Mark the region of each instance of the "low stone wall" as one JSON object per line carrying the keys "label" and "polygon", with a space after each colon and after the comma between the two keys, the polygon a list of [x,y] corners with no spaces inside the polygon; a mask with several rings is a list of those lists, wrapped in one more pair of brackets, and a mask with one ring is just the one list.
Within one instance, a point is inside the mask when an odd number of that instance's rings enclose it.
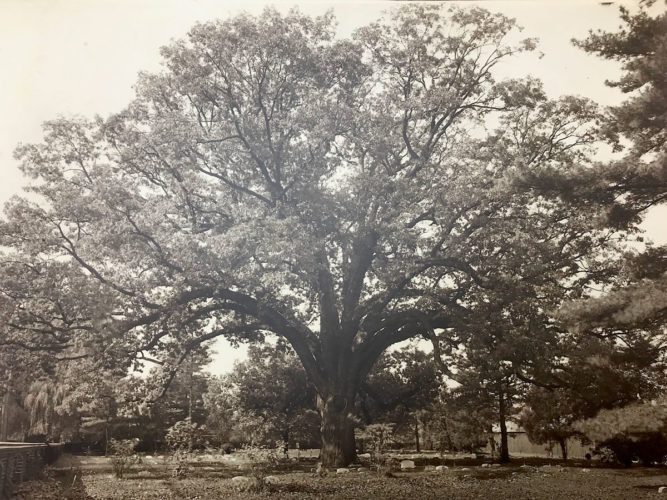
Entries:
{"label": "low stone wall", "polygon": [[45,464],[55,461],[62,452],[62,444],[57,444],[49,445],[45,444],[29,443],[0,443],[0,499],[10,499],[15,486],[23,481],[36,477]]}

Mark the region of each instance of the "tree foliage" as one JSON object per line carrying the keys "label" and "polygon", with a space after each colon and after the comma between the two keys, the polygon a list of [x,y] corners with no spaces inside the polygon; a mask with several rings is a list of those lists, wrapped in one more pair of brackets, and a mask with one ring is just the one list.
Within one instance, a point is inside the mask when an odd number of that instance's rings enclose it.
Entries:
{"label": "tree foliage", "polygon": [[585,420],[577,424],[576,428],[591,438],[600,448],[607,447],[613,451],[620,462],[628,466],[635,457],[639,459],[646,465],[663,462],[667,456],[667,401],[664,397],[648,402],[637,402],[624,407],[601,411],[593,418]]}
{"label": "tree foliage", "polygon": [[568,457],[568,440],[575,437],[583,438],[582,434],[575,428],[574,424],[580,417],[577,405],[572,392],[562,388],[548,390],[543,388],[533,387],[529,391],[525,400],[525,406],[519,417],[519,422],[525,430],[530,441],[540,444],[559,444],[561,451],[561,456],[565,461]]}
{"label": "tree foliage", "polygon": [[[593,54],[621,62],[625,72],[619,81],[606,83],[630,95],[622,104],[609,108],[602,130],[616,150],[622,151],[622,156],[599,169],[597,180],[590,179],[592,190],[615,198],[613,209],[609,213],[611,224],[621,224],[640,219],[651,207],[664,204],[667,194],[667,83],[667,13],[663,12],[653,16],[648,12],[655,1],[641,2],[639,11],[634,14],[622,6],[620,10],[622,25],[617,33],[591,32],[585,40],[575,41],[576,45]],[[582,328],[656,329],[660,331],[664,325],[667,306],[665,291],[666,286],[665,247],[650,247],[644,252],[630,256],[628,264],[615,289],[601,298],[589,300],[564,311],[564,316],[575,324],[580,320]]]}
{"label": "tree foliage", "polygon": [[298,442],[306,446],[318,446],[319,419],[316,410],[316,393],[297,357],[288,346],[250,346],[247,360],[236,364],[233,371],[212,382],[205,398],[209,414],[208,421],[217,424],[224,442],[232,440],[248,442],[258,445],[272,444],[280,440],[293,445]]}
{"label": "tree foliage", "polygon": [[195,25],[186,38],[162,49],[163,71],[140,76],[133,102],[111,117],[59,119],[45,123],[43,143],[22,145],[15,151],[24,173],[33,179],[33,199],[13,198],[0,229],[0,244],[7,249],[2,260],[3,343],[53,353],[54,358],[88,355],[101,365],[130,367],[131,360],[150,357],[162,363],[166,385],[190,355],[221,334],[235,342],[261,342],[271,333],[291,345],[318,395],[325,463],[346,465],[354,457],[353,409],[360,386],[380,355],[390,346],[416,336],[428,337],[439,355],[439,339],[457,346],[457,320],[475,298],[465,300],[469,290],[557,282],[581,264],[587,251],[608,241],[613,230],[594,225],[598,206],[539,195],[530,174],[545,171],[570,172],[588,160],[598,114],[594,104],[574,96],[549,101],[533,79],[496,81],[492,70],[502,60],[535,46],[531,39],[509,46],[506,36],[516,27],[512,19],[477,8],[464,9],[417,5],[399,8],[344,40],[335,38],[332,15],[310,18],[294,10],[283,16],[276,11]]}
{"label": "tree foliage", "polygon": [[484,397],[480,397],[462,390],[452,390],[446,389],[441,391],[439,396],[432,406],[428,421],[430,429],[436,436],[440,452],[451,451],[461,451],[474,452],[485,446],[489,441],[493,426],[497,421],[497,415],[493,407],[493,403]]}

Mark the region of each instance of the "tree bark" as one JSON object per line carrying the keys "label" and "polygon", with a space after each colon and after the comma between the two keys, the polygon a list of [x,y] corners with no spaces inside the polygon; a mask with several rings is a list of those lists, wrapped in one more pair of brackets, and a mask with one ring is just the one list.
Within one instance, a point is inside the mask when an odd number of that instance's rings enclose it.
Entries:
{"label": "tree bark", "polygon": [[353,401],[339,395],[324,397],[318,396],[318,407],[321,417],[321,438],[322,442],[320,454],[320,461],[324,466],[337,467],[345,467],[354,461],[356,457],[356,446],[354,432],[354,422],[350,415],[353,408]]}
{"label": "tree bark", "polygon": [[9,433],[9,415],[11,399],[11,389],[12,373],[10,369],[8,376],[5,393],[3,398],[2,411],[0,423],[0,441],[7,441]]}
{"label": "tree bark", "polygon": [[11,398],[10,394],[9,387],[8,387],[5,394],[3,398],[2,411],[0,423],[0,441],[7,441],[8,437],[9,419],[9,410]]}
{"label": "tree bark", "polygon": [[564,437],[559,440],[559,446],[560,444],[562,459],[567,461],[568,457],[567,446],[567,441]]}
{"label": "tree bark", "polygon": [[283,430],[282,434],[283,446],[283,453],[285,457],[288,457],[289,446],[289,442],[290,436],[289,429],[288,427]]}
{"label": "tree bark", "polygon": [[415,440],[416,452],[420,454],[420,445],[419,426],[419,422],[417,418],[415,416],[415,425],[414,430]]}
{"label": "tree bark", "polygon": [[508,436],[506,422],[506,408],[505,395],[501,384],[499,384],[500,389],[499,394],[499,421],[501,437],[500,455],[499,458],[500,462],[505,463],[510,461],[508,446]]}

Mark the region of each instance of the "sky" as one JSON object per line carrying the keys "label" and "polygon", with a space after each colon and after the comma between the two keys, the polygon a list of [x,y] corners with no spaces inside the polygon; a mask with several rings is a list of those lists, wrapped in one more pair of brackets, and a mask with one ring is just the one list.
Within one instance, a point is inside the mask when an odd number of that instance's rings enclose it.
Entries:
{"label": "sky", "polygon": [[[373,1],[287,1],[269,2],[257,0],[236,1],[214,0],[0,0],[0,205],[21,191],[24,182],[12,153],[17,144],[40,141],[42,122],[61,116],[104,116],[122,109],[133,97],[132,87],[139,71],[158,71],[160,67],[159,48],[183,37],[195,23],[232,16],[242,11],[258,13],[269,4],[284,12],[295,6],[307,14],[316,15],[332,9],[338,21],[338,33],[346,37],[356,28],[377,19],[383,11],[398,7],[402,2]],[[636,1],[621,2],[605,5],[598,0],[490,0],[479,2],[447,2],[465,7],[476,5],[514,17],[523,28],[520,38],[537,37],[541,40],[537,52],[517,59],[500,68],[500,77],[531,75],[540,78],[551,97],[572,94],[588,97],[603,105],[614,105],[624,100],[619,91],[605,86],[604,80],[618,78],[620,65],[584,53],[569,42],[573,38],[584,38],[590,29],[616,30],[620,23],[618,12],[619,4],[634,8]],[[644,225],[648,236],[660,243],[667,243],[667,208],[653,211]],[[244,358],[244,349],[232,349],[222,341],[216,346],[218,353],[210,369],[216,374],[231,370],[233,360]]]}

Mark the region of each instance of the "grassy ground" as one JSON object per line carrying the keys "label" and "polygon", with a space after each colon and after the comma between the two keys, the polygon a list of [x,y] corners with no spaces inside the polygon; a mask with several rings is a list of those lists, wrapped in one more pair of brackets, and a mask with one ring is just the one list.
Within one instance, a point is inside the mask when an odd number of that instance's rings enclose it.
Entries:
{"label": "grassy ground", "polygon": [[230,479],[239,475],[248,475],[247,462],[221,457],[211,457],[192,462],[185,479],[173,479],[171,462],[159,457],[146,458],[124,479],[115,478],[107,461],[103,457],[70,458],[58,463],[42,480],[22,484],[17,493],[16,499],[120,500],[125,499],[237,499],[273,498],[398,499],[410,498],[419,499],[610,499],[667,498],[667,492],[658,493],[658,487],[667,485],[667,468],[602,468],[596,464],[572,463],[565,467],[552,460],[521,460],[499,467],[482,467],[482,460],[447,460],[449,468],[443,471],[424,470],[422,466],[411,472],[396,472],[392,478],[370,471],[341,474],[330,473],[323,477],[316,477],[309,469],[314,466],[313,460],[304,460],[271,472],[278,479],[263,491],[245,491]]}

